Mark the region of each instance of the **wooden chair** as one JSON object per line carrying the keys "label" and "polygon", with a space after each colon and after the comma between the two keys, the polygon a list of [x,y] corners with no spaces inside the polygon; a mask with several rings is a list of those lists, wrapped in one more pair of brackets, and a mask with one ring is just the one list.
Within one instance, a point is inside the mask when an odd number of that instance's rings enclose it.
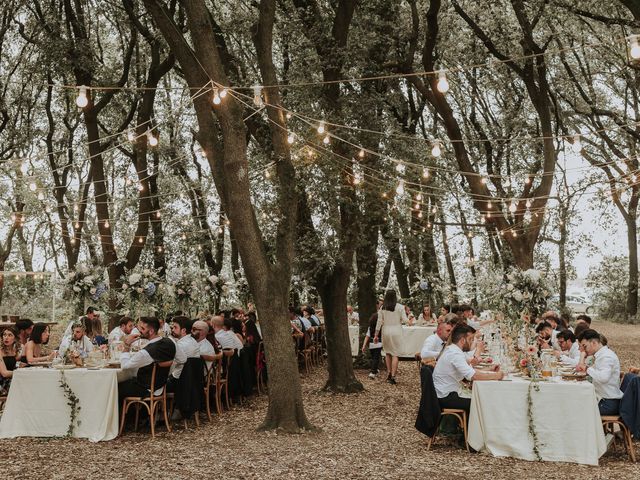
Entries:
{"label": "wooden chair", "polygon": [[307,374],[310,372],[311,360],[313,350],[312,348],[310,334],[307,332],[305,332],[301,343],[301,348],[299,348],[297,354],[299,359],[304,363],[305,373]]}
{"label": "wooden chair", "polygon": [[624,423],[619,415],[605,415],[600,417],[605,433],[610,433],[614,435],[613,439],[614,449],[615,447],[615,440],[614,429],[615,425],[618,425],[623,436],[625,449],[632,462],[636,462],[635,450],[630,431]]}
{"label": "wooden chair", "polygon": [[[212,418],[210,404],[210,394],[212,386],[216,385],[216,362],[212,362],[211,368],[207,369],[206,378],[205,388],[204,390],[206,406],[207,415],[210,422],[212,421]],[[219,416],[221,412],[218,402],[216,402],[216,411]]]}
{"label": "wooden chair", "polygon": [[224,389],[225,398],[225,402],[227,410],[230,410],[229,393],[229,374],[232,361],[235,350],[231,349],[223,349],[223,357],[217,361],[216,370],[216,382],[215,380],[216,388],[216,411],[221,412],[222,396],[222,392]]}
{"label": "wooden chair", "polygon": [[136,410],[134,427],[134,431],[137,431],[140,407],[144,406],[149,415],[150,425],[152,438],[155,437],[155,422],[158,408],[162,408],[164,416],[164,420],[168,433],[172,430],[169,422],[167,404],[167,396],[166,387],[162,387],[162,394],[156,396],[154,393],[156,389],[155,386],[156,373],[158,368],[169,368],[173,362],[171,359],[170,361],[154,363],[151,378],[149,395],[145,397],[140,396],[136,397],[125,397],[122,407],[120,428],[119,435],[123,433],[126,415],[128,410],[132,405],[136,405]]}
{"label": "wooden chair", "polygon": [[[459,409],[441,409],[441,417],[448,415],[455,417],[462,428],[464,436],[465,445],[468,453],[469,451],[468,437],[467,430],[467,414],[465,410]],[[436,430],[436,433],[431,437],[429,437],[427,444],[427,450],[430,450],[432,444],[437,434],[439,427],[439,423]]]}

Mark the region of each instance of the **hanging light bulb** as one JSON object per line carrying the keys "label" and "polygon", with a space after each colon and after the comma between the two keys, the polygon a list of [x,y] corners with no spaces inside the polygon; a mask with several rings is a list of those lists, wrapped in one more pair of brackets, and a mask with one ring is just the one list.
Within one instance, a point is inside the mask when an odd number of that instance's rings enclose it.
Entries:
{"label": "hanging light bulb", "polygon": [[317,128],[317,131],[319,134],[323,134],[325,131],[325,125],[324,121],[320,121],[320,122]]}
{"label": "hanging light bulb", "polygon": [[158,253],[161,253],[163,250],[162,246],[158,246],[157,249]]}
{"label": "hanging light bulb", "polygon": [[481,184],[486,185],[488,182],[487,178],[483,176],[480,180]]}
{"label": "hanging light bulb", "polygon": [[388,196],[386,192],[383,192],[382,195],[382,197],[386,199]]}
{"label": "hanging light bulb", "polygon": [[492,209],[493,205],[491,201],[490,200],[487,204],[487,208],[490,209]]}
{"label": "hanging light bulb", "polygon": [[29,185],[29,189],[34,192],[37,190],[37,185],[33,180]]}
{"label": "hanging light bulb", "polygon": [[264,174],[265,178],[268,179],[269,179],[271,175],[269,170],[266,170]]}
{"label": "hanging light bulb", "polygon": [[44,200],[44,194],[41,190],[40,192],[39,190],[37,198],[41,201]]}
{"label": "hanging light bulb", "polygon": [[579,134],[578,134],[573,137],[572,150],[576,153],[580,153],[582,150],[582,146],[581,139]]}
{"label": "hanging light bulb", "polygon": [[73,245],[75,245],[76,241],[77,240],[73,237],[70,238],[70,243]]}
{"label": "hanging light bulb", "polygon": [[436,88],[441,93],[447,93],[449,89],[449,83],[446,77],[446,74],[444,70],[440,70],[438,73],[438,80]]}
{"label": "hanging light bulb", "polygon": [[181,237],[182,240],[186,240],[187,236],[186,238],[186,234],[183,233],[181,236]]}
{"label": "hanging light bulb", "polygon": [[433,213],[431,214],[436,214],[437,212],[437,206],[434,206],[431,211]]}
{"label": "hanging light bulb", "polygon": [[140,192],[144,191],[145,188],[143,183],[141,181],[138,185],[138,189]]}
{"label": "hanging light bulb", "polygon": [[406,170],[406,166],[402,163],[397,163],[396,166],[396,171],[401,174],[404,174]]}
{"label": "hanging light bulb", "polygon": [[23,175],[27,175],[29,167],[28,163],[25,161],[23,161],[20,166],[20,170]]}
{"label": "hanging light bulb", "polygon": [[292,118],[292,114],[289,112],[287,112],[285,116],[287,120],[290,120]]}
{"label": "hanging light bulb", "polygon": [[295,134],[293,133],[289,133],[288,138],[287,136],[287,141],[290,145],[294,143],[295,141]]}
{"label": "hanging light bulb", "polygon": [[223,232],[223,231],[222,227],[218,227],[217,232],[218,234],[222,234]]}
{"label": "hanging light bulb", "polygon": [[105,228],[109,228],[110,226],[109,221],[107,220],[104,221],[104,226]]}
{"label": "hanging light bulb", "polygon": [[329,135],[326,135],[323,139],[323,143],[326,145],[328,145],[330,143],[330,139]]}
{"label": "hanging light bulb", "polygon": [[154,147],[158,145],[158,139],[157,137],[153,135],[151,131],[148,131],[147,133],[147,137],[149,145],[152,147]]}
{"label": "hanging light bulb", "polygon": [[161,218],[161,213],[162,212],[158,211],[156,213],[156,218]]}
{"label": "hanging light bulb", "polygon": [[224,99],[226,97],[228,92],[226,88],[222,88],[219,93],[219,97],[222,99]]}
{"label": "hanging light bulb", "polygon": [[424,169],[423,167],[423,171],[422,175],[425,179],[429,178],[430,174],[429,169],[425,167]]}
{"label": "hanging light bulb", "polygon": [[517,237],[517,233],[516,231],[512,231],[512,235],[514,238]]}
{"label": "hanging light bulb", "polygon": [[640,58],[640,43],[637,35],[633,35],[630,37],[629,50],[629,54],[631,58],[635,60],[639,60]]}
{"label": "hanging light bulb", "polygon": [[422,201],[422,197],[421,193],[418,193],[415,198],[418,202]]}
{"label": "hanging light bulb", "polygon": [[517,206],[514,200],[510,203],[509,210],[511,213],[515,213],[517,210]]}
{"label": "hanging light bulb", "polygon": [[441,153],[442,153],[441,148],[441,144],[440,140],[435,140],[432,147],[431,152],[432,156],[436,157],[440,157]]}
{"label": "hanging light bulb", "polygon": [[359,153],[358,154],[359,158],[364,158],[365,154],[365,153],[364,149],[360,149]]}
{"label": "hanging light bulb", "polygon": [[529,208],[531,208],[532,204],[531,199],[527,199],[526,203],[526,207]]}
{"label": "hanging light bulb", "polygon": [[76,105],[80,108],[84,108],[88,105],[89,101],[87,95],[87,87],[85,86],[80,86],[78,95],[76,99]]}
{"label": "hanging light bulb", "polygon": [[136,138],[136,134],[135,134],[134,130],[130,129],[127,134],[127,138],[129,142],[135,142]]}
{"label": "hanging light bulb", "polygon": [[396,193],[399,195],[403,195],[405,191],[404,186],[404,181],[402,180],[400,180],[396,189]]}
{"label": "hanging light bulb", "polygon": [[526,185],[529,185],[531,182],[531,177],[527,175],[528,176],[526,176],[524,181]]}
{"label": "hanging light bulb", "polygon": [[75,229],[79,229],[80,227],[80,223],[78,222],[76,222],[74,226]]}
{"label": "hanging light bulb", "polygon": [[262,97],[262,87],[258,85],[253,86],[254,96],[253,100],[254,104],[254,105],[258,107],[262,107],[264,105]]}
{"label": "hanging light bulb", "polygon": [[420,205],[419,203],[415,203],[414,208],[414,210],[420,210]]}
{"label": "hanging light bulb", "polygon": [[219,105],[221,102],[221,98],[219,93],[218,88],[214,88],[213,93],[213,97],[212,101],[214,105]]}
{"label": "hanging light bulb", "polygon": [[[417,218],[423,218],[423,214],[422,211],[419,211],[417,216],[419,217]],[[424,232],[424,229],[423,230]]]}

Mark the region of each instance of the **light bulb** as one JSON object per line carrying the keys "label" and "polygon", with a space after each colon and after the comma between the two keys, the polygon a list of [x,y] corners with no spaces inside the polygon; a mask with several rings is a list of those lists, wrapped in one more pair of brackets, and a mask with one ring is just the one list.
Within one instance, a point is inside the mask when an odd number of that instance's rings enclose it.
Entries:
{"label": "light bulb", "polygon": [[157,250],[160,254],[163,250],[161,246],[158,246],[157,249]]}
{"label": "light bulb", "polygon": [[223,99],[227,96],[227,92],[228,93],[226,88],[222,88],[219,93],[219,97],[222,99]]}
{"label": "light bulb", "polygon": [[294,143],[295,141],[295,137],[294,133],[290,133],[287,138],[287,141],[290,145]]}
{"label": "light bulb", "polygon": [[480,181],[483,185],[486,185],[488,181],[486,177],[482,177]]}
{"label": "light bulb", "polygon": [[253,101],[255,106],[260,107],[264,105],[262,97],[262,87],[258,85],[257,85],[253,87],[254,95]]}
{"label": "light bulb", "polygon": [[416,210],[420,210],[420,205],[419,203],[415,203],[414,208]]}
{"label": "light bulb", "polygon": [[365,154],[365,153],[364,149],[361,149],[358,154],[358,155],[360,158],[364,158]]}
{"label": "light bulb", "polygon": [[490,209],[492,209],[493,206],[491,201],[490,200],[487,204],[487,208]]}
{"label": "light bulb", "polygon": [[531,208],[532,204],[531,200],[529,199],[527,199],[526,203],[526,207],[529,208]]}
{"label": "light bulb", "polygon": [[104,225],[105,228],[109,228],[110,224],[109,224],[108,220],[105,220]]}
{"label": "light bulb", "polygon": [[630,40],[629,53],[629,54],[632,59],[636,60],[640,59],[640,44],[638,40],[638,36],[637,35],[633,35]]}
{"label": "light bulb", "polygon": [[217,232],[218,234],[222,234],[223,232],[223,231],[222,227],[218,227]]}
{"label": "light bulb", "polygon": [[512,235],[514,238],[517,237],[517,233],[514,231],[513,230]]}
{"label": "light bulb", "polygon": [[292,114],[289,112],[287,112],[285,116],[287,120],[291,119],[292,118]]}
{"label": "light bulb", "polygon": [[161,212],[159,211],[156,212],[156,217],[159,218],[161,218]]}
{"label": "light bulb", "polygon": [[27,175],[29,166],[27,162],[25,161],[23,162],[22,162],[20,166],[20,170],[23,175]]}
{"label": "light bulb", "polygon": [[[418,218],[423,218],[423,215],[422,211],[419,211],[418,216],[417,214]],[[424,232],[424,229],[423,230]]]}
{"label": "light bulb", "polygon": [[138,189],[140,192],[144,191],[145,188],[142,182],[141,181],[138,185]]}
{"label": "light bulb", "polygon": [[386,192],[383,192],[382,195],[383,198],[387,198],[387,196],[388,196]]}
{"label": "light bulb", "polygon": [[44,194],[41,190],[39,193],[38,191],[38,197],[37,195],[38,200],[44,200]]}
{"label": "light bulb", "polygon": [[440,70],[438,74],[438,80],[436,88],[441,93],[447,93],[449,89],[449,83],[446,77],[446,75],[445,71],[441,70]]}
{"label": "light bulb", "polygon": [[517,207],[515,201],[512,201],[509,207],[509,211],[512,213],[515,213],[517,211]]}
{"label": "light bulb", "polygon": [[323,134],[325,131],[325,125],[324,121],[321,121],[318,126],[317,128],[317,132],[320,134]]}
{"label": "light bulb", "polygon": [[418,193],[415,198],[418,202],[422,201],[422,197],[423,198],[421,194],[419,193]]}
{"label": "light bulb", "polygon": [[138,243],[142,244],[144,242],[143,237],[139,237],[138,242]]}
{"label": "light bulb", "polygon": [[76,222],[74,226],[76,228],[74,229],[79,229],[80,227],[80,223],[78,222]]}
{"label": "light bulb", "polygon": [[525,179],[525,184],[528,185],[531,183],[531,179],[528,175]]}
{"label": "light bulb", "polygon": [[29,185],[29,189],[34,192],[37,190],[37,186],[35,182],[31,182]]}
{"label": "light bulb", "polygon": [[182,240],[186,240],[187,236],[186,238],[186,234],[183,233],[181,236]]}
{"label": "light bulb", "polygon": [[148,142],[151,147],[154,147],[158,145],[158,138],[154,136],[151,132],[148,132],[147,134]]}
{"label": "light bulb", "polygon": [[330,143],[330,139],[329,135],[326,135],[323,139],[323,143],[326,145]]}
{"label": "light bulb", "polygon": [[136,138],[136,134],[135,134],[134,130],[129,130],[127,134],[128,141],[131,142],[135,142]]}
{"label": "light bulb", "polygon": [[221,102],[221,98],[220,96],[217,88],[214,88],[213,100],[212,101],[214,105],[219,105]]}
{"label": "light bulb", "polygon": [[88,104],[89,103],[87,95],[87,87],[85,86],[80,86],[78,95],[76,99],[76,105],[80,108],[85,108]]}
{"label": "light bulb", "polygon": [[401,179],[396,189],[396,193],[399,195],[405,194],[403,193],[405,192],[404,185],[404,181],[402,180]]}
{"label": "light bulb", "polygon": [[399,173],[404,174],[406,169],[405,165],[401,163],[398,163],[396,166],[396,171]]}
{"label": "light bulb", "polygon": [[441,149],[441,145],[439,140],[436,140],[433,145],[432,148],[431,152],[432,156],[437,157],[439,157],[440,156],[442,152]]}
{"label": "light bulb", "polygon": [[271,175],[269,171],[270,170],[266,170],[264,175],[266,179],[269,179]]}
{"label": "light bulb", "polygon": [[423,171],[423,178],[429,178],[430,174],[428,168],[424,168]]}
{"label": "light bulb", "polygon": [[576,135],[573,137],[572,150],[576,153],[580,153],[582,150],[582,145],[580,135]]}
{"label": "light bulb", "polygon": [[432,209],[432,213],[434,214],[437,213],[437,208],[435,205]]}
{"label": "light bulb", "polygon": [[76,241],[75,238],[72,237],[70,240],[70,243],[73,245],[75,245]]}

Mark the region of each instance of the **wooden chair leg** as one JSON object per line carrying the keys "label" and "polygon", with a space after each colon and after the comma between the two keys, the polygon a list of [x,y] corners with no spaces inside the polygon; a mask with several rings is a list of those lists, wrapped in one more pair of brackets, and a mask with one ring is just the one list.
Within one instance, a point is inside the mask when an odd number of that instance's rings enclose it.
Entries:
{"label": "wooden chair leg", "polygon": [[126,414],[129,406],[126,400],[123,400],[122,410],[121,415],[120,427],[119,431],[119,435],[123,434],[124,427]]}
{"label": "wooden chair leg", "polygon": [[136,409],[134,427],[134,432],[137,432],[138,423],[139,419],[139,415],[140,405],[139,403],[136,403]]}
{"label": "wooden chair leg", "polygon": [[467,452],[470,453],[469,444],[468,444],[467,423],[467,416],[466,412],[463,412],[462,429],[463,429],[464,439],[465,444]]}
{"label": "wooden chair leg", "polygon": [[[158,403],[153,401],[151,398],[150,403],[149,414],[151,433],[153,439],[155,436],[155,413],[157,404]],[[153,392],[151,392],[151,396],[153,397]]]}
{"label": "wooden chair leg", "polygon": [[207,391],[205,394],[206,407],[207,415],[209,421],[212,422],[212,417],[210,405],[210,393],[207,389]]}
{"label": "wooden chair leg", "polygon": [[229,394],[228,383],[226,383],[224,384],[225,396],[225,401],[227,410],[230,410]]}
{"label": "wooden chair leg", "polygon": [[629,456],[634,464],[636,461],[636,459],[634,446],[629,429],[625,426],[624,425],[623,432],[625,443],[625,447]]}
{"label": "wooden chair leg", "polygon": [[165,425],[167,429],[168,432],[171,432],[171,428],[168,415],[166,398],[164,398],[163,401],[163,412]]}

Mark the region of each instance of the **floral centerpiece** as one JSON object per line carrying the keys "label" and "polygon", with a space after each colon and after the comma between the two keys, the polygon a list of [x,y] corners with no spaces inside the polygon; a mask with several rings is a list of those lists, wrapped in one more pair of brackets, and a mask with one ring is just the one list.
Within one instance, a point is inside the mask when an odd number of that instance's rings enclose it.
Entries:
{"label": "floral centerpiece", "polygon": [[82,314],[84,310],[84,304],[87,299],[96,302],[100,300],[108,290],[107,282],[105,279],[105,271],[104,267],[100,265],[96,266],[83,263],[78,263],[75,269],[68,271],[64,281],[67,291],[77,303],[78,312]]}
{"label": "floral centerpiece", "polygon": [[143,310],[154,312],[157,310],[156,304],[158,288],[161,283],[161,279],[157,271],[151,268],[129,270],[125,275],[120,278],[121,289],[120,296],[120,300],[128,312],[137,316]]}

